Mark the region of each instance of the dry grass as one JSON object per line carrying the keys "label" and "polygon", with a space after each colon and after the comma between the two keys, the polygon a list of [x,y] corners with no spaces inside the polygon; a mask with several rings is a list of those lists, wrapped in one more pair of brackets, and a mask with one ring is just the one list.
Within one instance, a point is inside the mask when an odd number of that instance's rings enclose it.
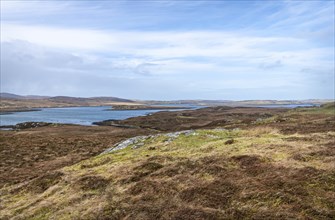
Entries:
{"label": "dry grass", "polygon": [[260,123],[248,123],[241,129],[211,129],[197,130],[195,134],[188,136],[182,135],[171,142],[167,137],[161,136],[147,140],[142,147],[134,149],[130,147],[108,154],[97,156],[19,184],[3,187],[0,191],[1,200],[0,219],[333,219],[335,215],[335,147],[334,114],[328,114],[333,109],[326,106],[327,110],[320,108],[315,110],[301,109],[269,117]]}
{"label": "dry grass", "polygon": [[[334,146],[330,144],[335,137],[335,132],[317,133],[310,135],[284,135],[277,130],[269,127],[261,127],[256,129],[246,130],[198,130],[194,136],[181,136],[171,143],[167,142],[164,137],[150,139],[143,147],[136,149],[129,148],[87,160],[63,169],[58,173],[36,179],[19,186],[15,185],[1,189],[2,204],[0,219],[219,219],[251,218],[256,219],[285,219],[289,218],[300,219],[330,219],[335,215],[333,202],[335,198],[335,162]],[[224,144],[229,139],[235,140],[230,144]]]}

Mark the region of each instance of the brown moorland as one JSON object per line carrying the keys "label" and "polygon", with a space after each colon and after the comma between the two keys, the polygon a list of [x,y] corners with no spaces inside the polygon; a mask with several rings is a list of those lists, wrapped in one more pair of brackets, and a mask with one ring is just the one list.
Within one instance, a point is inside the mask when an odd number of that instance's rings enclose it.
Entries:
{"label": "brown moorland", "polygon": [[[149,116],[127,119],[116,123],[136,127],[127,129],[110,126],[89,127],[68,125],[50,126],[14,131],[1,131],[2,162],[1,166],[5,174],[1,178],[3,186],[0,192],[2,202],[0,215],[0,219],[172,219],[332,219],[335,215],[335,126],[335,111],[334,104],[328,104],[319,108],[279,109],[245,108],[207,108],[193,111],[161,112]],[[187,129],[195,129],[193,133],[179,136],[173,140],[167,135],[152,136],[136,147],[132,146],[103,155],[98,154],[115,143],[128,137]],[[8,177],[16,175],[21,168],[22,175],[14,180]],[[39,155],[36,161],[32,159],[34,155]],[[20,161],[22,167],[15,167]],[[33,170],[44,169],[41,173]]]}

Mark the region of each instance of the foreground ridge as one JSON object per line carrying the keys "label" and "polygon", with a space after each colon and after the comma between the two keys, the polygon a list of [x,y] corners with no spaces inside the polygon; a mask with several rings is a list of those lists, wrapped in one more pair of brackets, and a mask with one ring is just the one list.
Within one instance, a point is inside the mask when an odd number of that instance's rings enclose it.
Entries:
{"label": "foreground ridge", "polygon": [[[121,218],[138,219],[189,219],[200,218],[204,219],[223,218],[268,218],[272,219],[293,218],[302,218],[327,219],[334,215],[333,201],[335,197],[334,166],[330,163],[334,158],[332,141],[335,137],[335,132],[319,133],[308,135],[285,135],[272,128],[265,127],[248,130],[230,130],[220,129],[184,131],[165,134],[133,137],[122,142],[100,155],[52,173],[48,173],[43,176],[23,184],[6,187],[1,190],[3,204],[2,219],[10,218],[41,219],[57,218],[72,219],[117,219]],[[311,145],[311,140],[318,140],[319,147]]]}
{"label": "foreground ridge", "polygon": [[143,146],[145,141],[149,139],[160,137],[162,137],[163,136],[169,138],[164,142],[170,142],[177,138],[182,134],[186,135],[184,136],[194,135],[196,131],[192,130],[187,130],[185,131],[172,132],[164,134],[160,134],[144,136],[139,136],[133,137],[116,144],[116,145],[111,148],[106,149],[102,154],[110,153],[114,151],[121,150],[131,145],[133,145],[132,149],[134,149]]}
{"label": "foreground ridge", "polygon": [[[36,145],[28,145],[31,152],[38,146],[47,151],[44,155],[50,154],[50,149],[66,149],[69,155],[83,155],[79,159],[35,176],[30,175],[15,182],[7,181],[0,190],[1,202],[0,219],[332,219],[335,214],[333,202],[335,198],[335,157],[334,104],[330,103],[317,108],[304,108],[289,110],[274,110],[247,108],[211,108],[194,111],[185,111],[177,113],[167,112],[117,122],[129,125],[139,125],[143,128],[116,128],[112,126],[87,127],[66,125],[36,127],[13,131],[1,131],[3,146],[28,140]],[[41,145],[45,134],[53,141],[52,145]],[[62,153],[59,157],[52,157],[49,164],[53,165],[64,158]],[[5,148],[5,150],[16,149],[19,154],[20,145],[11,145],[19,148]],[[8,154],[8,159],[15,158],[13,153]],[[28,161],[21,170],[27,171]],[[163,116],[164,120],[159,121],[159,116]],[[5,160],[9,164],[13,163],[9,160]],[[185,127],[193,129],[182,130]],[[64,148],[65,143],[70,148]],[[47,164],[43,161],[37,164]],[[203,121],[206,116],[208,121]]]}

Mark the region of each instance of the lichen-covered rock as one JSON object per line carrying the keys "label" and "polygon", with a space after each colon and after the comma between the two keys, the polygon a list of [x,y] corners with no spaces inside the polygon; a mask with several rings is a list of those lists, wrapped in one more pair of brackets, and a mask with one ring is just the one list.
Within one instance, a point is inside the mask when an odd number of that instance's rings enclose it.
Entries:
{"label": "lichen-covered rock", "polygon": [[106,149],[105,151],[100,154],[104,154],[109,153],[119,150],[120,150],[132,145],[132,149],[136,149],[141,147],[144,146],[144,141],[150,139],[150,138],[154,138],[162,136],[164,136],[168,138],[165,142],[168,143],[172,142],[174,140],[183,134],[183,135],[187,136],[194,135],[196,132],[193,130],[187,130],[183,131],[173,132],[170,133],[153,135],[143,136],[138,136],[130,138],[119,143],[110,148]]}
{"label": "lichen-covered rock", "polygon": [[137,137],[130,138],[115,145],[114,147],[110,148],[109,148],[102,153],[103,154],[112,152],[118,150],[123,149],[131,145],[136,144],[149,138],[149,136],[135,136]]}

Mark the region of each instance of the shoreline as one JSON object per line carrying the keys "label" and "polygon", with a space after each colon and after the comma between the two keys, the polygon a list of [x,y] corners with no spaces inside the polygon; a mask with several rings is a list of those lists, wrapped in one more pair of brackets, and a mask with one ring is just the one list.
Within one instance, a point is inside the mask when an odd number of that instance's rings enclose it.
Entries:
{"label": "shoreline", "polygon": [[[147,106],[135,107],[137,109],[121,109],[128,106],[120,105],[118,106],[120,109],[104,109],[104,111],[129,111],[152,110],[162,110],[155,112],[136,116],[123,119],[107,119],[99,121],[94,121],[89,124],[63,123],[56,122],[58,123],[43,121],[25,121],[10,125],[0,125],[0,130],[18,130],[30,128],[34,128],[36,126],[34,125],[30,127],[28,124],[41,123],[56,124],[61,125],[65,124],[70,125],[75,125],[92,127],[95,126],[109,126],[123,128],[141,128],[142,126],[138,124],[134,125],[124,124],[131,120],[132,121],[136,121],[141,119],[141,118],[150,116],[155,118],[156,114],[166,113],[169,115],[174,113],[172,112],[177,112],[182,114],[186,111],[194,111],[202,109],[224,108],[231,109],[231,111],[238,109],[248,109],[279,110],[283,110],[287,111],[295,109],[308,109],[319,108],[324,105],[304,106],[297,106],[292,108],[275,105],[267,106],[243,106],[239,107],[223,106],[219,106],[213,107],[211,106],[199,108],[172,106],[165,106],[161,109],[160,106]],[[13,114],[17,112],[41,111],[43,109],[36,108],[32,109],[19,109],[5,112],[0,110],[0,115],[8,115]],[[45,107],[48,108],[59,108],[92,107],[111,107],[103,105],[101,106],[78,106],[56,107]],[[179,111],[167,111],[171,109],[181,110]],[[165,108],[166,107],[170,107],[170,109]],[[25,127],[21,125],[26,124]],[[160,107],[156,109],[155,107]]]}
{"label": "shoreline", "polygon": [[7,110],[6,108],[6,110],[0,109],[0,115],[7,115],[16,113],[21,112],[28,112],[37,111],[41,111],[41,109],[39,108],[33,108],[31,109],[11,109]]}
{"label": "shoreline", "polygon": [[109,105],[76,105],[72,105],[70,106],[54,106],[42,107],[38,107],[23,109],[19,108],[15,109],[0,109],[0,115],[5,114],[12,114],[18,112],[25,112],[36,111],[40,111],[45,108],[67,108],[84,107],[112,107]]}
{"label": "shoreline", "polygon": [[[172,106],[161,106],[163,107],[157,106],[149,106],[145,108],[138,107],[136,107],[141,105],[138,105],[90,105],[72,105],[68,106],[66,105],[64,106],[49,106],[45,107],[41,106],[42,107],[26,108],[21,108],[5,109],[1,109],[0,107],[0,115],[13,114],[19,112],[20,112],[41,111],[42,109],[47,108],[67,108],[86,107],[111,107],[111,109],[106,109],[106,111],[113,111],[120,110],[118,111],[127,110],[161,110],[168,109],[166,110],[173,109],[191,109],[191,107],[183,106],[184,107]],[[120,107],[118,108],[120,109],[112,109],[116,106]]]}
{"label": "shoreline", "polygon": [[188,109],[192,109],[192,107],[182,106],[171,106],[147,105],[115,105],[110,109],[106,109],[106,111],[123,111],[140,110],[162,110],[179,109],[183,109],[187,110]]}

